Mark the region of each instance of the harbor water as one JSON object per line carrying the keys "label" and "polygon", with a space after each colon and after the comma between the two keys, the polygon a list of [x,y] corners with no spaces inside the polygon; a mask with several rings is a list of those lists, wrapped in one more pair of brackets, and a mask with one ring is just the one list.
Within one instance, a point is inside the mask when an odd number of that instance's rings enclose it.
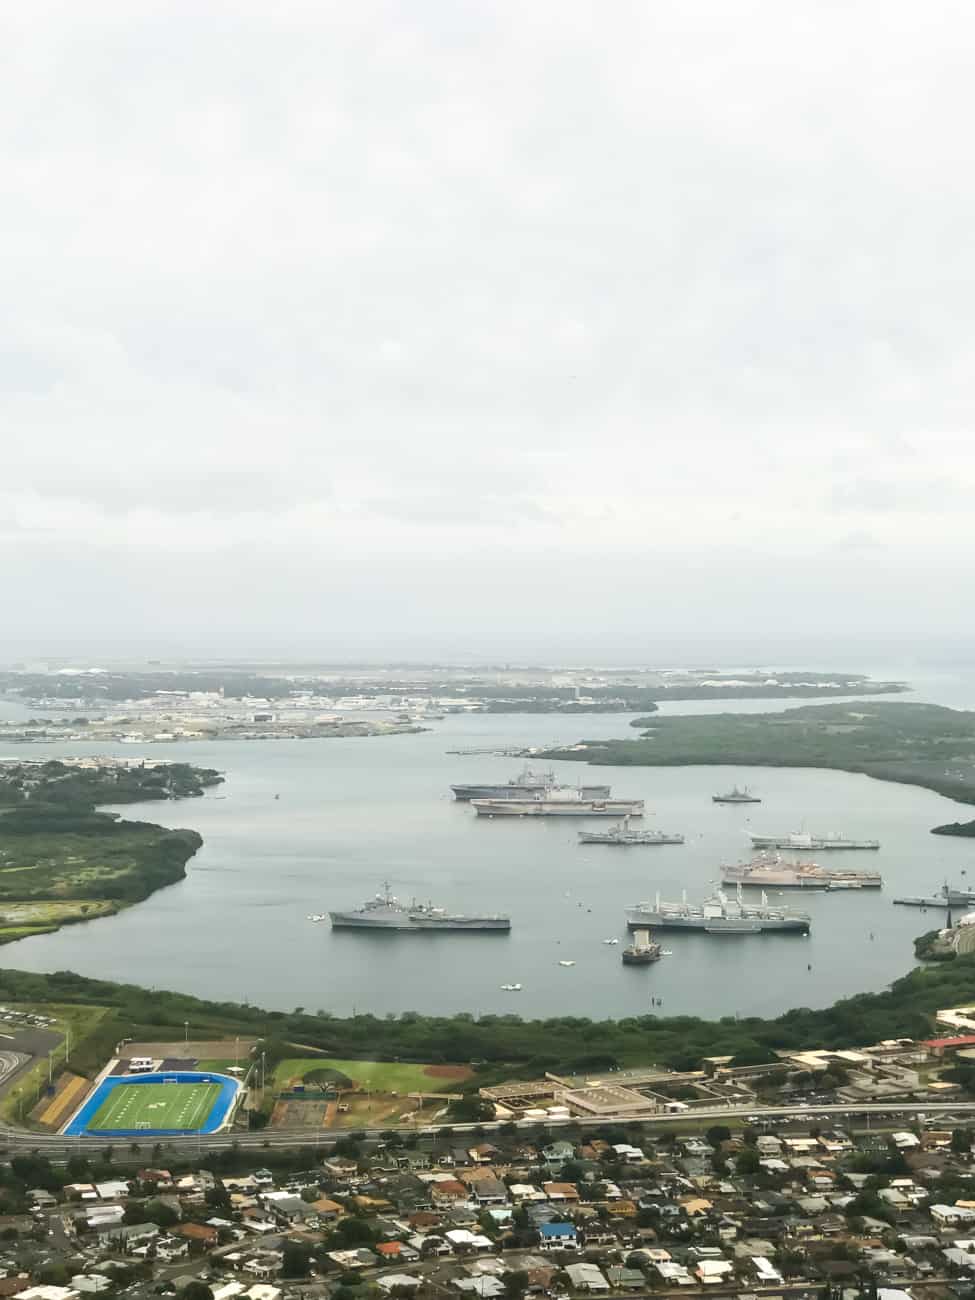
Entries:
{"label": "harbor water", "polygon": [[[422,734],[361,739],[173,744],[147,747],[150,755],[220,768],[227,782],[198,800],[125,806],[122,815],[197,829],[206,841],[182,881],[119,915],[7,946],[2,965],[41,971],[61,970],[282,1009],[353,1011],[620,1017],[654,1011],[705,1016],[774,1014],[792,1007],[825,1005],[845,994],[881,988],[913,966],[913,937],[942,923],[944,913],[892,906],[895,895],[933,893],[945,880],[975,887],[975,842],[931,835],[930,827],[973,812],[929,791],[834,771],[762,768],[591,768],[567,762],[556,766],[560,779],[610,781],[615,796],[645,799],[644,827],[685,834],[684,845],[620,847],[578,844],[579,819],[486,819],[450,797],[451,781],[505,781],[522,767],[518,759],[446,751],[633,736],[628,716],[471,715],[449,717]],[[722,936],[668,932],[659,936],[669,955],[648,967],[623,966],[624,907],[654,897],[700,901],[718,879],[720,865],[749,857],[748,832],[786,832],[802,828],[881,840],[880,852],[819,855],[823,864],[882,871],[884,891],[770,894],[769,902],[810,912],[812,935]],[[358,906],[388,880],[394,893],[459,911],[511,913],[511,934],[384,934],[336,931],[308,916]],[[81,752],[137,756],[134,745],[15,746],[12,757],[59,757]],[[802,703],[749,701],[668,705],[667,712],[759,711]],[[760,793],[761,805],[714,805],[711,796],[736,782]]]}

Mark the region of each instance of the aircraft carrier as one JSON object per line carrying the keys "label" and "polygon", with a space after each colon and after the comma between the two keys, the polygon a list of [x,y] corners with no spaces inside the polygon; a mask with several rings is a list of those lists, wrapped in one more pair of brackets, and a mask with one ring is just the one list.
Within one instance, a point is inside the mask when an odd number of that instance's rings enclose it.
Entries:
{"label": "aircraft carrier", "polygon": [[[549,789],[574,789],[578,787],[558,786],[554,771],[536,772],[527,766],[519,775],[502,784],[454,784],[449,787],[457,801],[470,801],[476,799],[517,799],[535,795]],[[584,785],[580,787],[584,799],[603,799],[610,797],[611,787],[607,785]]]}
{"label": "aircraft carrier", "polygon": [[479,799],[470,801],[478,816],[492,817],[499,816],[566,817],[642,817],[644,810],[644,801],[639,799],[602,799],[586,798],[578,787],[550,788],[531,798],[511,799]]}

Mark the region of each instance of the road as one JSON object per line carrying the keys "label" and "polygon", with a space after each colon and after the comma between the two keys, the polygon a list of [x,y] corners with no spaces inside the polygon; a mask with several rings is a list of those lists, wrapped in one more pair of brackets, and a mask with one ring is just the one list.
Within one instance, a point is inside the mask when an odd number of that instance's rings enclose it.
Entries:
{"label": "road", "polygon": [[[688,1123],[741,1121],[758,1115],[762,1123],[773,1120],[811,1122],[828,1117],[837,1121],[895,1114],[906,1122],[918,1117],[959,1116],[975,1119],[975,1102],[955,1102],[947,1103],[930,1102],[837,1104],[815,1106],[743,1107],[715,1107],[675,1116],[661,1114],[635,1120],[625,1115],[563,1121],[521,1121],[520,1127],[531,1129],[542,1127],[551,1130],[573,1124],[585,1130],[635,1122],[647,1127]],[[144,1148],[159,1141],[169,1149],[176,1149],[187,1155],[236,1147],[243,1149],[286,1149],[300,1147],[331,1148],[340,1138],[349,1134],[317,1128],[305,1130],[237,1132],[157,1138],[147,1134],[139,1144]],[[67,1137],[23,1130],[0,1124],[0,1138],[12,1155],[33,1149],[54,1159],[82,1151],[86,1153],[127,1146],[127,1138]],[[401,1134],[469,1134],[476,1128],[493,1133],[502,1127],[500,1121],[480,1124],[446,1124],[399,1130]],[[356,1130],[373,1139],[387,1131],[388,1127]]]}

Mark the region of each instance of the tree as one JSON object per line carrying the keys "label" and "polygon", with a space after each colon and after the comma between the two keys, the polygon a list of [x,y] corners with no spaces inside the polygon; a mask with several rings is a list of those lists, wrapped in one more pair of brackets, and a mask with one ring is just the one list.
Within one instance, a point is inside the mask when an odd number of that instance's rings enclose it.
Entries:
{"label": "tree", "polygon": [[966,1154],[970,1153],[972,1144],[972,1133],[970,1129],[964,1128],[956,1128],[952,1130],[951,1141],[951,1150],[957,1154]]}
{"label": "tree", "polygon": [[181,1300],[213,1300],[213,1292],[209,1286],[199,1281],[193,1280],[188,1283],[181,1289],[180,1294]]}
{"label": "tree", "polygon": [[286,1278],[300,1278],[307,1277],[310,1269],[311,1253],[307,1247],[297,1242],[286,1240],[283,1247],[282,1264],[282,1276]]}
{"label": "tree", "polygon": [[713,1125],[706,1131],[705,1136],[710,1145],[716,1149],[720,1148],[722,1144],[730,1140],[731,1136],[731,1132],[727,1125]]}
{"label": "tree", "polygon": [[506,1297],[510,1300],[515,1300],[524,1295],[528,1288],[530,1280],[527,1271],[521,1270],[515,1270],[506,1273],[503,1278],[503,1284]]}
{"label": "tree", "polygon": [[757,1149],[752,1146],[746,1146],[737,1156],[735,1161],[736,1173],[744,1175],[753,1175],[759,1172],[761,1165],[761,1158]]}

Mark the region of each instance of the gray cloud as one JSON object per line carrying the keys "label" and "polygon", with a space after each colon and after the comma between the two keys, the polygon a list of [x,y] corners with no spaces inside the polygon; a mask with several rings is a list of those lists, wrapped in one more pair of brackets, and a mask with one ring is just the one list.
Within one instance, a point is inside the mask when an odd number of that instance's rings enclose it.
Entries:
{"label": "gray cloud", "polygon": [[[960,601],[975,467],[972,339],[975,191],[966,163],[975,96],[967,60],[975,18],[963,5],[870,1],[799,8],[758,0],[459,5],[445,0],[240,4],[40,0],[7,15],[0,59],[3,239],[0,243],[0,530],[11,619],[39,620],[38,590],[59,592],[44,634],[119,626],[145,574],[175,598],[189,566],[207,575],[206,615],[216,635],[239,637],[271,607],[295,608],[296,634],[327,636],[336,619],[375,638],[395,580],[422,586],[403,618],[420,611],[431,645],[446,643],[459,616],[496,638],[560,634],[599,588],[606,645],[656,628],[655,596],[675,635],[714,635],[715,582],[732,544],[752,567],[726,617],[774,630],[781,581],[799,583],[790,620],[798,637],[830,620],[867,630],[902,617],[902,588],[885,571],[941,573],[924,598],[956,633],[972,631]],[[256,548],[274,566],[273,588],[237,607]],[[869,603],[846,585],[849,553],[875,570]],[[147,637],[171,629],[171,616],[150,604],[138,620]],[[528,555],[550,587],[519,596]],[[465,614],[456,594],[477,573],[476,601]]]}

